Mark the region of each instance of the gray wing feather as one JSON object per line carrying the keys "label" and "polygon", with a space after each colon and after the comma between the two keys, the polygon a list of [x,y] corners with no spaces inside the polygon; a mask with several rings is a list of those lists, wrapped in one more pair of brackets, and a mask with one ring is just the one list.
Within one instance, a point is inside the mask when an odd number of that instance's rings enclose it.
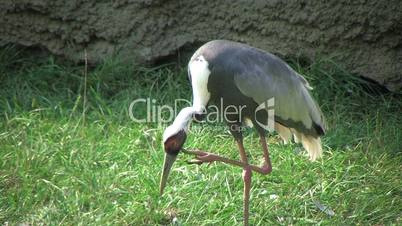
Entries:
{"label": "gray wing feather", "polygon": [[325,131],[324,120],[321,112],[318,106],[309,94],[308,89],[312,88],[302,76],[298,74],[279,58],[271,54],[255,49],[244,49],[245,53],[241,54],[236,61],[240,63],[234,76],[234,81],[236,85],[243,94],[251,98],[259,104],[273,97],[275,98],[275,116],[280,118],[285,121],[292,121],[300,125],[300,121],[305,128],[293,128],[301,132],[306,130],[316,130],[312,127],[320,126],[323,133]]}

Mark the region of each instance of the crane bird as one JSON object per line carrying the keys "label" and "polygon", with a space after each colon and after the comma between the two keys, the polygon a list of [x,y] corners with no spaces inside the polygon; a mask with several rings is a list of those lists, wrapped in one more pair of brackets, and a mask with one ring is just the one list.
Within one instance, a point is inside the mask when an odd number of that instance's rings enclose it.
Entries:
{"label": "crane bird", "polygon": [[[242,167],[243,171],[244,192],[243,197],[243,219],[244,225],[248,225],[249,217],[249,205],[252,171],[265,175],[271,173],[272,169],[267,143],[265,137],[270,128],[274,129],[286,143],[293,139],[302,144],[309,154],[310,160],[314,161],[322,155],[320,136],[325,134],[325,124],[323,115],[319,107],[308,92],[312,89],[306,80],[278,57],[265,51],[240,43],[223,40],[213,40],[200,47],[191,58],[188,65],[188,75],[191,82],[193,95],[193,105],[182,109],[173,122],[164,132],[163,137],[165,156],[160,186],[160,192],[162,196],[171,167],[180,151],[196,155],[195,160],[198,164],[218,161]],[[224,110],[229,106],[236,106],[242,108],[237,114],[232,112],[224,117],[236,142],[240,153],[240,161],[230,159],[211,153],[198,150],[188,151],[183,148],[187,135],[190,122],[194,119],[199,119],[206,115],[206,107],[212,104],[221,104]],[[250,124],[258,131],[263,153],[264,162],[262,166],[249,164],[243,143],[242,131],[239,127]],[[267,107],[266,101],[274,99],[273,112]]]}

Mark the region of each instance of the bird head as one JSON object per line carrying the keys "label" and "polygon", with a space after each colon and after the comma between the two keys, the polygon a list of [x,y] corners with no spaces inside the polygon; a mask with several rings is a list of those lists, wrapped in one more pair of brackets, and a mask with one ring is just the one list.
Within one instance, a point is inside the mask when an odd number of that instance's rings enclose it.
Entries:
{"label": "bird head", "polygon": [[192,107],[186,107],[188,108],[183,108],[177,116],[172,125],[168,126],[165,130],[163,134],[163,143],[165,154],[164,162],[162,170],[162,174],[160,182],[160,194],[162,195],[167,182],[168,177],[171,169],[177,157],[185,142],[187,137],[187,133],[190,121],[195,111]]}

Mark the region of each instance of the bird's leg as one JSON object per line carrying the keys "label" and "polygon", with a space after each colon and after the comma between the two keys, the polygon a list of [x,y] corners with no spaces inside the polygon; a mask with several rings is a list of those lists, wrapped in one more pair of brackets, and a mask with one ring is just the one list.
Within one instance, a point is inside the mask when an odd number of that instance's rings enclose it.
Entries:
{"label": "bird's leg", "polygon": [[240,154],[241,160],[245,165],[243,168],[243,180],[244,184],[243,203],[243,221],[245,226],[249,225],[248,224],[249,218],[249,203],[251,186],[252,170],[250,166],[248,164],[248,160],[245,152],[244,147],[242,140],[243,139],[236,139],[238,146]]}
{"label": "bird's leg", "polygon": [[211,163],[215,161],[218,161],[233,165],[242,167],[243,169],[244,195],[243,196],[244,207],[243,211],[244,221],[244,225],[248,225],[249,215],[249,204],[251,185],[252,171],[254,171],[265,175],[270,173],[272,171],[272,167],[271,163],[268,149],[265,137],[263,134],[260,134],[260,143],[263,149],[264,165],[260,167],[254,165],[250,165],[245,152],[243,143],[241,138],[236,139],[237,144],[240,152],[241,161],[229,159],[215,154],[201,151],[198,150],[192,151],[183,150],[183,152],[196,155],[196,161],[191,163],[196,163],[200,164],[206,162]]}
{"label": "bird's leg", "polygon": [[264,134],[260,134],[260,143],[263,149],[264,164],[263,165],[260,169],[261,169],[264,175],[268,174],[272,172],[272,166],[269,154],[267,143]]}
{"label": "bird's leg", "polygon": [[[185,153],[190,154],[196,155],[196,159],[188,162],[194,164],[211,163],[216,161],[219,162],[223,162],[232,165],[238,166],[243,168],[248,165],[251,169],[251,170],[261,174],[265,175],[269,174],[272,170],[272,168],[270,159],[267,145],[266,140],[264,135],[260,135],[260,144],[262,145],[263,151],[264,163],[262,167],[257,166],[246,163],[248,164],[246,164],[242,161],[235,160],[220,156],[216,154],[203,151],[199,150],[191,150],[193,151],[183,149],[182,151]],[[238,147],[243,146],[242,142],[240,145],[238,141],[237,140]]]}
{"label": "bird's leg", "polygon": [[243,213],[243,217],[244,225],[248,225],[249,215],[249,203],[251,186],[252,170],[260,172],[262,168],[248,164],[248,160],[245,152],[243,143],[241,138],[236,139],[239,150],[241,161],[234,160],[230,159],[214,154],[206,152],[195,150],[197,151],[191,151],[183,150],[183,152],[197,155],[195,160],[200,162],[192,162],[195,163],[199,163],[219,161],[234,165],[239,166],[243,168],[243,177],[244,187],[243,200],[244,204]]}

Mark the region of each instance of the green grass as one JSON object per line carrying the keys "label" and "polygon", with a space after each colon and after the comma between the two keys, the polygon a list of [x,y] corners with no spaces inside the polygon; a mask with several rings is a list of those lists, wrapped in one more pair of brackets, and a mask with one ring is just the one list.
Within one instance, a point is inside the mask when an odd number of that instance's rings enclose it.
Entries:
{"label": "green grass", "polygon": [[[171,224],[190,225],[239,225],[242,221],[242,190],[241,169],[219,163],[197,166],[184,163],[192,157],[181,154],[175,165],[164,195],[160,198],[158,188],[163,155],[161,137],[164,126],[156,123],[138,124],[129,119],[128,110],[130,103],[137,98],[154,98],[157,104],[173,103],[176,98],[190,99],[191,91],[184,68],[179,70],[168,66],[146,69],[110,60],[88,71],[87,104],[83,104],[84,66],[60,64],[51,58],[43,60],[29,58],[11,48],[1,50],[0,64],[0,224],[69,225],[161,225]],[[278,135],[270,135],[269,142],[274,172],[269,176],[253,175],[250,224],[255,225],[323,224],[354,225],[402,224],[402,100],[400,94],[382,94],[370,89],[368,83],[353,77],[329,59],[319,59],[308,65],[292,64],[299,72],[303,73],[315,88],[313,92],[326,116],[329,129],[323,140],[324,158],[316,162],[309,162],[298,144],[280,145]],[[186,143],[187,147],[209,150],[234,158],[239,158],[233,139],[228,132],[218,130],[212,125],[195,125]],[[249,129],[244,142],[253,162],[258,164],[262,157],[257,135]],[[317,208],[315,201],[328,207],[336,213],[332,216]],[[145,109],[135,109],[134,114],[145,116]]]}

